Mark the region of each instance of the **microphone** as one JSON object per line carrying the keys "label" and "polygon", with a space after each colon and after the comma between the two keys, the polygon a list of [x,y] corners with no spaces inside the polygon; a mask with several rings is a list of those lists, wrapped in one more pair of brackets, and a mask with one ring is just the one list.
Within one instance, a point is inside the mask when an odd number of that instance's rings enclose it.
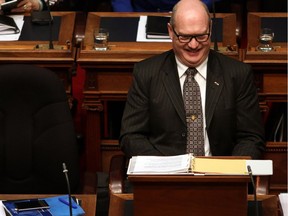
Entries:
{"label": "microphone", "polygon": [[63,165],[63,173],[65,174],[66,180],[68,191],[69,204],[69,208],[70,216],[73,216],[72,211],[72,199],[71,195],[70,184],[68,176],[68,168],[67,170],[66,165],[65,163],[61,164]]}
{"label": "microphone", "polygon": [[[46,50],[47,49],[54,49],[61,50],[65,48],[65,46],[59,45],[54,46],[53,43],[53,22],[53,18],[51,14],[50,6],[52,5],[52,6],[61,1],[59,0],[45,0],[46,4],[47,10],[41,11],[35,11],[31,12],[31,16],[37,17],[35,18],[32,17],[32,23],[36,23],[42,25],[49,25],[49,43],[47,44],[36,44],[35,48],[38,49]],[[69,49],[69,41],[66,41],[67,48]]]}
{"label": "microphone", "polygon": [[259,215],[258,208],[258,204],[256,192],[256,189],[253,176],[252,171],[250,165],[247,166],[248,173],[250,177],[252,183],[254,194],[255,211],[255,216],[258,216]]}
{"label": "microphone", "polygon": [[213,0],[212,5],[213,3],[212,7],[213,13],[213,23],[214,35],[213,33],[214,37],[214,49],[215,51],[219,51],[218,48],[217,32],[217,24],[215,10],[215,0]]}
{"label": "microphone", "polygon": [[49,38],[49,49],[54,49],[53,41],[52,34],[53,36],[52,23],[52,17],[50,9],[50,0],[47,0],[47,9],[49,16],[49,35],[50,33]]}

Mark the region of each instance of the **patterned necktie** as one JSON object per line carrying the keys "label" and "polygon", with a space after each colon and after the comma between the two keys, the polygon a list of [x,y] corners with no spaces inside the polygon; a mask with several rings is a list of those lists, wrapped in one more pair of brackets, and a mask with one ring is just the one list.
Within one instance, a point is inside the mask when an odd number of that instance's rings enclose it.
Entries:
{"label": "patterned necktie", "polygon": [[204,141],[203,124],[203,120],[200,89],[197,81],[193,78],[198,71],[194,68],[188,68],[185,72],[187,76],[184,82],[183,92],[183,96],[186,113],[187,131],[188,129],[187,138],[187,153],[193,153],[194,156],[204,156]]}

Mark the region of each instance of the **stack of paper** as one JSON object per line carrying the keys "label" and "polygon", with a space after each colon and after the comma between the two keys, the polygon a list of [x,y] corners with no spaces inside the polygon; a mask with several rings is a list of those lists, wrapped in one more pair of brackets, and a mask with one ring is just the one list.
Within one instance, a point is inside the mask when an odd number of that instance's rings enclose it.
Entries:
{"label": "stack of paper", "polygon": [[283,214],[283,216],[288,216],[288,193],[280,193],[279,195],[279,199],[281,207]]}
{"label": "stack of paper", "polygon": [[[24,16],[22,15],[10,15],[9,18],[13,19],[18,29],[18,31],[14,32],[14,29],[12,32],[14,33],[12,34],[8,32],[10,34],[7,34],[7,31],[2,31],[2,33],[0,33],[0,41],[17,41],[19,38],[21,34],[22,29],[24,24]],[[2,25],[2,29],[5,28],[6,28],[5,25]]]}

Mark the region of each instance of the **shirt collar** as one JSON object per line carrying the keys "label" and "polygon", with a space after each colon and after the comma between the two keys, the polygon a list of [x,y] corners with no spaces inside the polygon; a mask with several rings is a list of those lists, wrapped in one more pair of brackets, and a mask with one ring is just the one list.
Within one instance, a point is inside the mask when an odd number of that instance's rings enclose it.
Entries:
{"label": "shirt collar", "polygon": [[[195,68],[198,70],[198,74],[205,80],[206,80],[207,74],[207,68],[208,56],[202,63],[202,64]],[[178,71],[179,79],[183,76],[185,76],[185,72],[188,68],[188,67],[180,62],[176,56],[175,57]]]}

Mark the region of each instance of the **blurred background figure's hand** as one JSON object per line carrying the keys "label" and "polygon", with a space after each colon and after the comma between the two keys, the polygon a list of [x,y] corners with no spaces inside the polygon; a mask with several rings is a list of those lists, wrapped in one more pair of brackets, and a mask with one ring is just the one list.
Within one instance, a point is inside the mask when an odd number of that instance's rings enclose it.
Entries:
{"label": "blurred background figure's hand", "polygon": [[[17,7],[12,9],[11,12],[12,13],[28,13],[32,11],[40,11],[47,8],[46,5],[48,1],[48,0],[21,0],[17,5]],[[49,0],[49,4],[51,6],[55,5],[57,3],[61,1],[59,0]],[[1,3],[5,2],[5,0],[0,0],[0,4]]]}
{"label": "blurred background figure's hand", "polygon": [[12,13],[28,13],[34,10],[37,11],[38,11],[42,10],[43,6],[41,0],[24,0],[20,1],[17,5],[17,7],[12,9],[11,12]]}

